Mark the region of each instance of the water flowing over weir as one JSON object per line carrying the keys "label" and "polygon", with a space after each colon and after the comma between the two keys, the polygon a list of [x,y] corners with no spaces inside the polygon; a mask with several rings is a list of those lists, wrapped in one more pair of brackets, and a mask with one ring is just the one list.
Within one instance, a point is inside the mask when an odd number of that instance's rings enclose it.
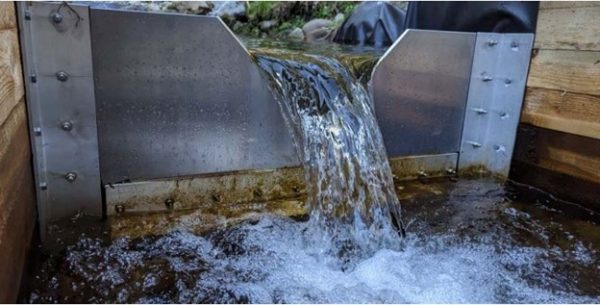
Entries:
{"label": "water flowing over weir", "polygon": [[304,166],[311,220],[315,227],[324,230],[336,242],[352,242],[362,248],[398,247],[399,234],[403,234],[399,201],[395,193],[391,170],[388,162],[382,137],[376,120],[373,104],[365,87],[344,65],[334,58],[312,55],[292,55],[258,51],[254,53],[258,64],[268,75],[271,87],[281,108],[287,124],[292,131],[295,144]]}

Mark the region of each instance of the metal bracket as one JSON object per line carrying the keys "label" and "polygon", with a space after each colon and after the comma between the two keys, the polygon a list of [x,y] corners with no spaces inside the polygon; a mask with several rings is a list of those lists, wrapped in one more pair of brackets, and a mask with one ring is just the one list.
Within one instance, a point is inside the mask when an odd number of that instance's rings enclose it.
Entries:
{"label": "metal bracket", "polygon": [[18,11],[24,69],[30,77],[26,85],[27,101],[34,159],[34,169],[37,191],[39,219],[42,237],[44,237],[47,223],[52,220],[82,212],[91,215],[102,215],[101,187],[99,170],[97,133],[94,95],[89,15],[88,6],[70,5],[69,9],[58,3],[18,2]]}
{"label": "metal bracket", "polygon": [[533,34],[510,34],[478,33],[473,62],[458,164],[459,173],[478,168],[482,168],[494,174],[506,177],[509,171],[524,94],[533,41]]}

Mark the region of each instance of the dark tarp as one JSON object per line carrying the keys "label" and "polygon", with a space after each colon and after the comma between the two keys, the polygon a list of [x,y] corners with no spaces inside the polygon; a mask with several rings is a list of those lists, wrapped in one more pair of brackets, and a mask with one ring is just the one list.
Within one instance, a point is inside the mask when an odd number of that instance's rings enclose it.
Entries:
{"label": "dark tarp", "polygon": [[441,1],[443,2],[410,2],[408,6],[408,13],[396,6],[386,2],[365,2],[358,6],[339,28],[333,40],[335,42],[348,44],[371,45],[378,47],[391,45],[403,32],[405,28],[437,30],[475,32],[524,33],[534,33],[537,19],[538,2],[515,2],[493,1],[465,2]]}

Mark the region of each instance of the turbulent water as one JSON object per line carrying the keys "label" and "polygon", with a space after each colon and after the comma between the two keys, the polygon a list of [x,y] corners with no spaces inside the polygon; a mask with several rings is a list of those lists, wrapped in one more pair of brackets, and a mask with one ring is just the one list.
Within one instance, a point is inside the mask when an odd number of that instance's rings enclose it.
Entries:
{"label": "turbulent water", "polygon": [[314,55],[299,55],[273,56],[277,53],[265,53],[255,52],[258,64],[268,75],[272,90],[276,97],[288,126],[293,132],[295,143],[303,164],[307,186],[308,202],[311,208],[310,220],[317,236],[331,240],[336,247],[367,249],[378,249],[382,247],[397,248],[402,228],[399,202],[394,191],[391,169],[388,163],[382,138],[375,116],[373,104],[365,88],[346,67],[334,58]]}

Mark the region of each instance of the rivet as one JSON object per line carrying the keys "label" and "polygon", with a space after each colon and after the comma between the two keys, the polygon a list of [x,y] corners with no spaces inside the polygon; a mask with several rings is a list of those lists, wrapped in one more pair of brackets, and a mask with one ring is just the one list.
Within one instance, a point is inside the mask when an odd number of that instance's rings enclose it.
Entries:
{"label": "rivet", "polygon": [[511,84],[512,83],[512,79],[508,78],[505,79],[505,84]]}
{"label": "rivet", "polygon": [[56,78],[60,81],[64,82],[68,80],[69,76],[66,72],[62,71],[60,71],[56,73]]}
{"label": "rivet", "polygon": [[63,15],[57,12],[51,14],[51,18],[54,23],[61,23],[63,20]]}
{"label": "rivet", "polygon": [[493,147],[496,152],[501,153],[499,152],[504,152],[506,150],[504,146],[499,144],[495,144]]}
{"label": "rivet", "polygon": [[41,136],[42,132],[41,128],[39,127],[34,127],[33,130],[35,135],[37,136]]}
{"label": "rivet", "polygon": [[164,202],[166,207],[169,209],[173,209],[175,201],[171,198],[167,198]]}
{"label": "rivet", "polygon": [[466,141],[466,143],[471,144],[474,148],[478,148],[482,146],[482,144],[478,142],[474,141]]}
{"label": "rivet", "polygon": [[491,39],[487,41],[488,46],[494,46],[498,44],[498,41],[493,39]]}
{"label": "rivet", "polygon": [[116,205],[115,206],[115,211],[120,214],[124,212],[125,210],[125,209],[124,205],[120,204]]}
{"label": "rivet", "polygon": [[77,174],[73,172],[68,172],[64,177],[69,183],[73,183],[77,178]]}
{"label": "rivet", "polygon": [[39,185],[40,189],[42,190],[46,190],[47,188],[47,183],[45,182],[41,182]]}
{"label": "rivet", "polygon": [[507,119],[508,117],[508,113],[504,112],[500,112],[499,115],[501,119]]}
{"label": "rivet", "polygon": [[73,127],[73,126],[72,122],[68,121],[65,121],[61,123],[61,128],[65,131],[71,131]]}
{"label": "rivet", "polygon": [[513,41],[510,46],[512,47],[510,48],[517,48],[519,44],[517,43],[519,42]]}
{"label": "rivet", "polygon": [[492,80],[494,79],[490,76],[488,75],[483,75],[482,81],[487,82],[491,81]]}

